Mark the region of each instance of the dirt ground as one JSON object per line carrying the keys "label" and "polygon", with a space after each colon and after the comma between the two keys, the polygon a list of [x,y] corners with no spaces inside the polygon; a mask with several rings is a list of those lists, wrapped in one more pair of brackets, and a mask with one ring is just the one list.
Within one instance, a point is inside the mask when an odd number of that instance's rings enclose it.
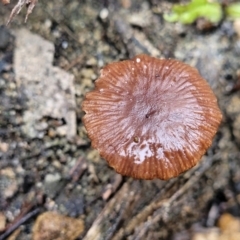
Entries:
{"label": "dirt ground", "polygon": [[[224,213],[229,213],[233,216],[240,217],[240,59],[240,38],[237,34],[232,21],[225,19],[218,25],[207,31],[201,31],[194,25],[185,26],[178,23],[168,23],[163,20],[162,13],[170,9],[174,1],[138,0],[88,0],[78,1],[56,0],[49,1],[40,0],[25,25],[25,8],[7,28],[6,22],[14,3],[6,6],[0,5],[0,235],[0,239],[6,239],[11,235],[12,239],[72,239],[68,237],[48,237],[41,235],[41,229],[33,228],[38,216],[45,212],[53,211],[84,223],[84,227],[77,239],[92,240],[105,239],[147,239],[151,240],[160,239],[185,240],[194,239],[195,234],[216,227],[219,217]],[[208,81],[219,101],[219,105],[223,115],[222,123],[211,147],[196,167],[176,178],[166,181],[157,180],[143,181],[120,176],[113,171],[91,146],[82,122],[83,113],[81,106],[85,93],[92,89],[102,67],[108,63],[133,57],[139,53],[145,53],[156,57],[177,58],[197,68],[203,77]],[[60,96],[53,104],[54,110],[47,104],[56,91]],[[30,51],[42,40],[43,47],[37,55]],[[48,76],[41,83],[31,84],[31,80],[40,76]],[[20,71],[22,61],[26,63],[33,56],[28,64],[30,71]],[[62,82],[62,77],[72,79],[66,87]],[[57,82],[50,77],[58,75]]]}

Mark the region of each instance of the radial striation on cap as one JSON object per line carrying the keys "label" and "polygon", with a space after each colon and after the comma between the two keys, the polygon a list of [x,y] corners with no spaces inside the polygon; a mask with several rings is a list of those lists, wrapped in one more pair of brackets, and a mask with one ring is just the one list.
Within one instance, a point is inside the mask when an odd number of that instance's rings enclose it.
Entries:
{"label": "radial striation on cap", "polygon": [[86,114],[83,119],[88,135],[92,142],[92,146],[98,150],[103,158],[120,174],[140,179],[152,179],[157,178],[165,180],[174,177],[196,165],[206,151],[210,146],[220,124],[222,116],[218,106],[216,97],[208,84],[199,74],[195,68],[176,60],[162,60],[145,55],[138,55],[134,59],[109,64],[101,70],[101,74],[95,83],[95,89],[91,92],[87,93],[82,106]]}

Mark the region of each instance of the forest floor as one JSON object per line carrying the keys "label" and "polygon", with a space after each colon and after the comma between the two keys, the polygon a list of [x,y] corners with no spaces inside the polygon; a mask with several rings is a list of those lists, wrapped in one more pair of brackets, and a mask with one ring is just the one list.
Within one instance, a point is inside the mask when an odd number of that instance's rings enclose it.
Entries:
{"label": "forest floor", "polygon": [[[162,14],[173,6],[170,1],[139,0],[104,0],[75,1],[61,0],[40,0],[24,24],[26,9],[14,18],[12,23],[6,28],[5,24],[15,3],[6,6],[0,5],[0,170],[0,240],[8,239],[82,239],[86,240],[115,239],[147,239],[151,240],[160,239],[182,240],[197,239],[196,233],[205,234],[205,240],[210,232],[220,236],[222,230],[217,222],[224,215],[237,222],[240,215],[240,59],[240,38],[236,33],[233,22],[225,19],[218,25],[207,31],[199,30],[196,25],[187,25],[168,23],[163,20]],[[157,57],[176,58],[197,68],[201,74],[209,83],[218,99],[220,108],[223,114],[223,121],[211,147],[196,167],[178,177],[168,181],[154,180],[149,181],[135,180],[115,173],[91,146],[82,122],[83,113],[81,106],[85,94],[94,88],[94,82],[97,78],[102,67],[110,62],[128,59],[140,53],[144,53]],[[53,211],[59,215],[50,215]],[[52,227],[51,222],[57,227]]]}

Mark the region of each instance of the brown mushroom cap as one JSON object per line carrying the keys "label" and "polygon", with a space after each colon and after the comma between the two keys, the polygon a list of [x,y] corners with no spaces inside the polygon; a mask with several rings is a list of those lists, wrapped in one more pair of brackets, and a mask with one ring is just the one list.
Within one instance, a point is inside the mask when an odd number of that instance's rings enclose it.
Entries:
{"label": "brown mushroom cap", "polygon": [[176,60],[162,60],[145,55],[139,55],[132,59],[110,64],[101,70],[101,76],[95,81],[95,89],[87,94],[82,106],[86,114],[83,120],[93,147],[99,150],[101,156],[107,160],[110,166],[114,168],[119,174],[141,179],[168,179],[174,177],[196,165],[211,144],[221,121],[222,115],[217,104],[217,100],[207,82],[201,77],[196,69]]}

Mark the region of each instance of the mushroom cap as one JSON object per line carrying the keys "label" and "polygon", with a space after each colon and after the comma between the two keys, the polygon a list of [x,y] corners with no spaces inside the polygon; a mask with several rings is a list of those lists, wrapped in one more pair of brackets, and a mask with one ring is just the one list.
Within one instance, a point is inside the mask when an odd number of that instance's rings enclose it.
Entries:
{"label": "mushroom cap", "polygon": [[217,99],[207,82],[201,77],[196,69],[177,60],[169,59],[159,59],[145,55],[138,55],[132,59],[107,65],[101,71],[101,75],[96,81],[94,90],[86,94],[82,107],[86,114],[83,119],[88,135],[92,142],[92,146],[98,150],[103,158],[120,174],[140,179],[152,179],[157,178],[165,180],[174,177],[196,165],[211,144],[221,121],[222,115],[217,104]]}

